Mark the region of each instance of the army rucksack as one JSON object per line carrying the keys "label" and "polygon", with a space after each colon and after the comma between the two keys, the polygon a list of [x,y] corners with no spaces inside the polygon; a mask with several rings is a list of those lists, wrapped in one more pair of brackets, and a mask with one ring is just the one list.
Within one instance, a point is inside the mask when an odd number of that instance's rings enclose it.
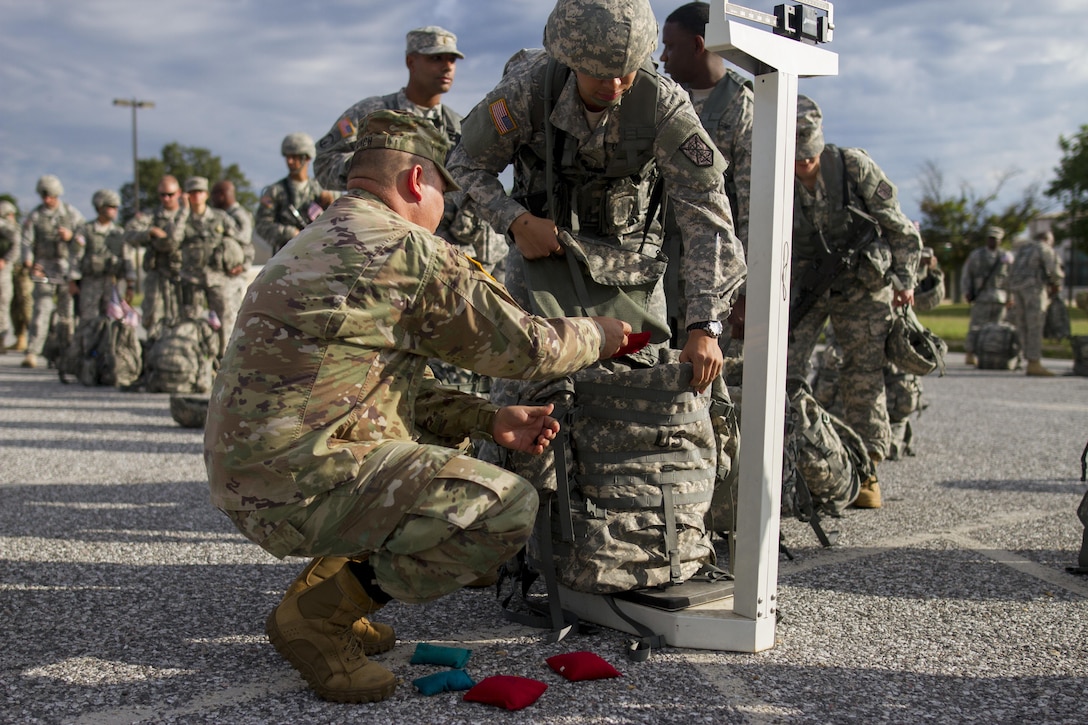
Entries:
{"label": "army rucksack", "polygon": [[1043,337],[1050,340],[1062,340],[1071,336],[1071,324],[1068,309],[1064,302],[1059,296],[1055,295],[1051,298],[1046,311],[1043,330]]}
{"label": "army rucksack", "polygon": [[1020,361],[1021,341],[1015,327],[1006,322],[994,322],[986,325],[978,330],[975,339],[975,351],[978,369],[1009,370],[1014,370],[1019,367]]}
{"label": "army rucksack", "polygon": [[810,523],[824,547],[834,543],[834,536],[822,530],[820,516],[838,517],[857,498],[861,484],[875,472],[864,443],[853,429],[841,419],[825,410],[813,396],[806,383],[794,381],[789,384],[784,449],[781,513]]}
{"label": "army rucksack", "polygon": [[163,328],[162,334],[152,344],[146,359],[146,385],[148,392],[183,393],[206,393],[210,391],[216,368],[219,349],[219,334],[205,318],[184,318]]}

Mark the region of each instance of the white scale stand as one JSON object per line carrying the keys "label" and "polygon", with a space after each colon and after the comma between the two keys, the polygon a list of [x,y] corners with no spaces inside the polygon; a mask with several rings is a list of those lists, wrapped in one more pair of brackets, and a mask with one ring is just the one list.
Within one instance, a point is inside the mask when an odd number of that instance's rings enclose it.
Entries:
{"label": "white scale stand", "polygon": [[[831,3],[820,0],[800,0],[802,5],[780,6],[775,10],[787,14],[786,20],[728,3],[713,0],[705,37],[707,48],[754,75],[754,115],[745,344],[738,503],[733,596],[672,611],[616,599],[616,603],[625,614],[663,636],[670,646],[710,650],[757,652],[774,647],[775,635],[785,397],[785,378],[793,214],[795,136],[798,78],[838,75],[838,56],[815,45],[728,19],[730,15],[774,27],[801,25],[802,13],[808,22],[803,29],[828,42],[834,29]],[[634,634],[633,628],[614,613],[602,597],[560,587],[562,605],[583,620]],[[817,19],[815,9],[826,13]]]}

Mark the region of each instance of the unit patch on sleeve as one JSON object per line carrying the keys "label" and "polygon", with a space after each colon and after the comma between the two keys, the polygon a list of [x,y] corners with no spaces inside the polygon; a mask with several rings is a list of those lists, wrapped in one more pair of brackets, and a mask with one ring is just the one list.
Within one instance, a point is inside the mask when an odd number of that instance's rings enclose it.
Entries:
{"label": "unit patch on sleeve", "polygon": [[701,168],[708,167],[713,165],[713,151],[698,133],[693,133],[679,148],[692,162],[696,166]]}
{"label": "unit patch on sleeve", "polygon": [[504,135],[517,129],[517,125],[509,112],[505,99],[501,98],[489,104],[489,112],[494,125],[500,136]]}
{"label": "unit patch on sleeve", "polygon": [[890,199],[894,194],[894,190],[889,182],[882,180],[878,185],[875,191],[876,196],[886,201]]}

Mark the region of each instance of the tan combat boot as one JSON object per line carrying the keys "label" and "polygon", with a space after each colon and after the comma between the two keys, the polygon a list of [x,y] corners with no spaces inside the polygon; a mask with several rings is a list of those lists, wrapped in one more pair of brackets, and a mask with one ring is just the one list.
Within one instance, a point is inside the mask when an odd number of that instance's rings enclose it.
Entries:
{"label": "tan combat boot", "polygon": [[1053,372],[1043,366],[1039,360],[1029,360],[1026,372],[1026,376],[1034,376],[1051,377],[1055,375]]}
{"label": "tan combat boot", "polygon": [[346,565],[329,578],[286,598],[269,616],[266,623],[266,631],[270,641],[279,653],[297,670],[321,698],[339,702],[378,702],[392,695],[396,686],[396,677],[382,666],[367,659],[363,643],[356,634],[354,624],[362,617],[380,608],[367,594]]}
{"label": "tan combat boot", "polygon": [[965,356],[965,365],[972,366],[976,365],[977,363],[976,357],[971,353],[967,353]]}
{"label": "tan combat boot", "polygon": [[[345,557],[318,557],[313,559],[287,588],[283,601],[330,578],[346,566],[349,559]],[[392,649],[395,644],[395,631],[390,625],[370,621],[362,616],[353,625],[354,633],[363,642],[365,655],[376,655]]]}
{"label": "tan combat boot", "polygon": [[27,352],[21,364],[21,367],[26,368],[30,368],[32,369],[37,367],[37,359],[34,353]]}
{"label": "tan combat boot", "polygon": [[7,349],[17,352],[25,352],[27,348],[27,332],[22,332],[17,334],[16,341]]}
{"label": "tan combat boot", "polygon": [[859,493],[853,504],[855,508],[864,508],[873,509],[882,507],[882,499],[878,479],[875,471],[877,464],[879,464],[884,457],[878,453],[870,452],[870,457],[873,463],[874,469],[874,474],[867,480],[861,484]]}

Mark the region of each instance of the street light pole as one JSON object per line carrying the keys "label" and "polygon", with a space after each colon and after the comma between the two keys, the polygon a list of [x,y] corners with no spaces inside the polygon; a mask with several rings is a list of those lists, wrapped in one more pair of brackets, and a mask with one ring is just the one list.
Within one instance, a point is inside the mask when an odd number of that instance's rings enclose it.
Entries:
{"label": "street light pole", "polygon": [[133,205],[133,210],[134,216],[138,214],[140,210],[139,203],[139,190],[137,144],[137,108],[154,108],[154,102],[145,100],[133,99],[113,99],[113,106],[131,107],[132,111],[132,147],[134,176]]}

